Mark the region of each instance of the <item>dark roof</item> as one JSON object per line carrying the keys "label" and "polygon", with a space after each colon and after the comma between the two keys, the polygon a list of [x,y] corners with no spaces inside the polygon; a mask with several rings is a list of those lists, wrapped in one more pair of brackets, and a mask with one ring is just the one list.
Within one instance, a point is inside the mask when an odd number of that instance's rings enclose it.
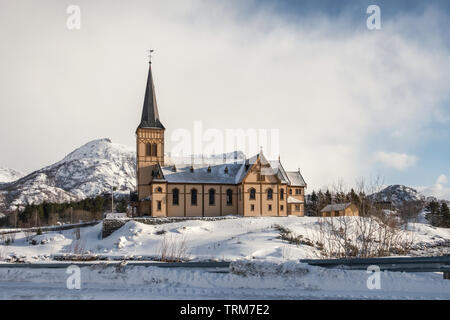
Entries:
{"label": "dark roof", "polygon": [[339,204],[332,204],[328,205],[320,211],[323,212],[340,211],[344,210],[349,207],[352,203],[343,203]]}
{"label": "dark roof", "polygon": [[144,102],[142,114],[141,121],[138,128],[154,128],[165,129],[160,121],[158,111],[156,99],[155,89],[152,76],[151,64],[150,62],[149,67],[148,78],[147,83]]}
{"label": "dark roof", "polygon": [[286,172],[287,175],[291,186],[295,186],[306,187],[306,183],[303,177],[299,171],[290,171]]}

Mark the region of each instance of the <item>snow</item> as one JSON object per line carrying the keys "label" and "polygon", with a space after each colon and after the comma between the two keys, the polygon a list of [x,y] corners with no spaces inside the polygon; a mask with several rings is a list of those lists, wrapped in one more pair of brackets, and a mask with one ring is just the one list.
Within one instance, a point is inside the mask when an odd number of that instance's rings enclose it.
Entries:
{"label": "snow", "polygon": [[216,273],[200,269],[166,268],[131,266],[117,268],[101,266],[81,267],[81,290],[69,290],[66,286],[68,275],[65,269],[32,269],[26,268],[14,269],[0,268],[0,299],[178,299],[271,299],[446,299],[450,299],[450,281],[443,280],[441,274],[427,273],[408,273],[380,272],[380,290],[367,288],[368,274],[364,271],[326,269],[290,263],[279,264],[258,263],[242,266],[240,270],[246,274],[228,273]]}
{"label": "snow", "polygon": [[[186,258],[192,261],[223,260],[229,261],[246,260],[281,261],[304,259],[320,257],[320,251],[316,248],[306,244],[295,245],[282,240],[277,225],[291,230],[294,235],[302,235],[304,239],[314,240],[317,238],[319,217],[283,217],[237,218],[212,221],[192,220],[156,225],[147,225],[132,220],[128,222],[105,239],[101,239],[102,223],[89,227],[80,228],[80,239],[77,240],[76,229],[44,233],[41,239],[48,239],[45,244],[33,245],[26,241],[25,233],[17,233],[15,242],[7,246],[0,245],[6,255],[22,256],[27,261],[33,262],[49,260],[45,255],[61,255],[73,252],[75,246],[82,250],[103,258],[114,259],[121,259],[125,257],[139,259],[154,259],[160,257],[160,247],[164,240],[174,245],[185,243],[187,250]],[[450,229],[433,227],[427,224],[415,223],[409,223],[407,229],[408,236],[419,248],[442,243],[450,240]],[[346,217],[352,220],[358,217]]]}
{"label": "snow", "polygon": [[[450,281],[444,280],[439,273],[415,273],[381,272],[381,290],[369,290],[366,284],[368,276],[367,271],[327,269],[307,265],[297,262],[303,258],[318,258],[319,251],[307,245],[293,245],[281,240],[276,225],[289,228],[294,234],[312,238],[317,227],[318,217],[284,217],[242,218],[211,221],[193,220],[157,225],[147,225],[132,220],[105,239],[101,239],[102,223],[79,229],[79,240],[75,229],[58,232],[48,232],[27,240],[24,233],[17,234],[15,242],[7,246],[0,244],[0,258],[14,255],[28,262],[50,262],[53,255],[57,255],[80,252],[111,259],[139,258],[149,259],[158,257],[163,239],[170,244],[186,242],[190,261],[231,261],[230,273],[215,273],[210,270],[176,268],[172,269],[126,265],[119,268],[107,267],[99,262],[94,266],[81,268],[82,290],[67,290],[66,285],[67,275],[65,269],[0,268],[0,299],[146,299],[326,299],[450,299]],[[438,228],[419,223],[409,223],[408,230],[414,234],[414,242],[431,244],[450,239],[450,229]]]}
{"label": "snow", "polygon": [[2,183],[6,183],[18,180],[19,179],[25,175],[21,172],[14,169],[2,167],[0,167],[0,184]]}

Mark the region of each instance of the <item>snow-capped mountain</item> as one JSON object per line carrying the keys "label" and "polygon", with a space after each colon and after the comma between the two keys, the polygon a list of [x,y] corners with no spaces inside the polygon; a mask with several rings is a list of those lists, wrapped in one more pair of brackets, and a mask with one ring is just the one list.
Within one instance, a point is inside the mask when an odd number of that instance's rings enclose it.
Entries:
{"label": "snow-capped mountain", "polygon": [[72,152],[59,162],[34,172],[17,180],[0,186],[0,211],[9,211],[22,208],[25,204],[37,204],[45,201],[59,203],[79,200],[90,197],[94,197],[110,190],[112,186],[117,187],[117,192],[127,193],[136,188],[136,172],[135,167],[136,161],[135,150],[126,146],[114,143],[107,139],[98,139],[90,142]]}
{"label": "snow-capped mountain", "polygon": [[376,201],[391,202],[397,206],[403,204],[404,202],[419,201],[426,201],[426,197],[413,188],[402,185],[392,185],[385,188],[379,192],[370,195],[371,198]]}
{"label": "snow-capped mountain", "polygon": [[0,167],[0,184],[5,183],[11,182],[17,180],[25,175],[21,172],[14,169],[2,167]]}

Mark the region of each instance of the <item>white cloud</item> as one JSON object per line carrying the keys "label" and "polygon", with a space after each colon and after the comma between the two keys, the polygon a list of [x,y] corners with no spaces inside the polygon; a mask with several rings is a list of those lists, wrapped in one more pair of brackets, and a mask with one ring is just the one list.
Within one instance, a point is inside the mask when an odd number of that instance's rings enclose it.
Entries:
{"label": "white cloud", "polygon": [[[444,20],[439,13],[427,11],[410,18],[406,14],[383,22],[382,30],[372,31],[364,29],[358,31],[343,18],[304,17],[294,22],[268,9],[244,8],[250,2],[240,1],[193,1],[141,1],[130,7],[126,2],[79,1],[82,13],[82,23],[80,31],[67,31],[65,21],[65,4],[38,5],[33,1],[8,2],[0,12],[1,24],[9,27],[0,28],[0,36],[9,48],[0,52],[0,85],[3,89],[0,98],[0,137],[11,137],[0,140],[3,165],[27,171],[52,163],[90,139],[107,136],[118,142],[133,146],[135,129],[139,121],[147,74],[146,51],[151,47],[156,49],[153,60],[154,77],[161,120],[167,129],[166,135],[167,151],[174,145],[169,142],[172,131],[179,128],[191,129],[194,121],[201,118],[206,129],[249,128],[280,129],[280,150],[282,160],[287,170],[301,169],[311,190],[341,178],[352,182],[356,176],[373,174],[368,149],[379,136],[384,138],[374,150],[393,150],[400,145],[417,143],[422,137],[424,130],[440,113],[440,101],[450,95],[447,85],[450,81],[450,56],[447,48],[439,44],[439,36],[428,23]],[[412,37],[403,31],[411,28],[411,20],[422,27]],[[412,159],[400,159],[392,164],[399,168],[408,167]],[[431,41],[436,38],[437,45],[424,45],[423,41]],[[363,24],[366,18],[363,11],[361,19]],[[40,25],[33,24],[38,16]]]}
{"label": "white cloud", "polygon": [[448,184],[448,179],[446,175],[445,174],[441,174],[436,180],[435,184],[431,186],[427,187],[417,187],[417,191],[418,190],[422,193],[427,196],[433,196],[439,199],[443,199],[450,200],[450,187],[446,184]]}
{"label": "white cloud", "polygon": [[375,161],[384,164],[385,166],[399,170],[404,170],[415,165],[417,160],[417,156],[401,153],[380,151],[375,153],[374,158]]}

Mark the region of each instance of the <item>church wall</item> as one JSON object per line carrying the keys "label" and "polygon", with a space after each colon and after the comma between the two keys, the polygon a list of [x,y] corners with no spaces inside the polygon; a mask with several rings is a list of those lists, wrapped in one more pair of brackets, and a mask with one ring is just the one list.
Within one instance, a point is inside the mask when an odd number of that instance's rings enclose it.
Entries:
{"label": "church wall", "polygon": [[[186,216],[189,217],[202,216],[203,208],[203,186],[200,184],[186,184]],[[197,191],[197,205],[192,205],[191,202],[191,189],[193,189],[194,187]]]}
{"label": "church wall", "polygon": [[[227,215],[238,215],[238,192],[237,194],[238,187],[237,186],[223,185],[222,187],[221,185],[222,193],[222,197],[221,195],[222,203],[222,216]],[[232,205],[228,205],[227,202],[227,189],[231,189],[233,194],[232,195]]]}
{"label": "church wall", "polygon": [[[167,185],[166,183],[153,183],[152,186],[152,202],[151,200],[152,206],[152,216],[157,217],[162,217],[166,216],[166,209]],[[160,202],[160,209],[158,206],[158,202]],[[161,188],[161,191],[158,191],[158,188]]]}
{"label": "church wall", "polygon": [[[168,184],[167,204],[168,214],[169,217],[181,217],[185,216],[185,198],[188,199],[185,196],[185,185],[183,184]],[[173,192],[174,188],[179,190],[178,205],[174,205],[173,202]]]}
{"label": "church wall", "polygon": [[[218,185],[209,185],[205,184],[204,186],[204,190],[205,194],[203,199],[204,203],[203,202],[204,208],[204,216],[220,216],[221,207],[219,206],[221,205],[220,198],[220,186]],[[214,204],[210,206],[209,199],[209,190],[215,190]]]}

